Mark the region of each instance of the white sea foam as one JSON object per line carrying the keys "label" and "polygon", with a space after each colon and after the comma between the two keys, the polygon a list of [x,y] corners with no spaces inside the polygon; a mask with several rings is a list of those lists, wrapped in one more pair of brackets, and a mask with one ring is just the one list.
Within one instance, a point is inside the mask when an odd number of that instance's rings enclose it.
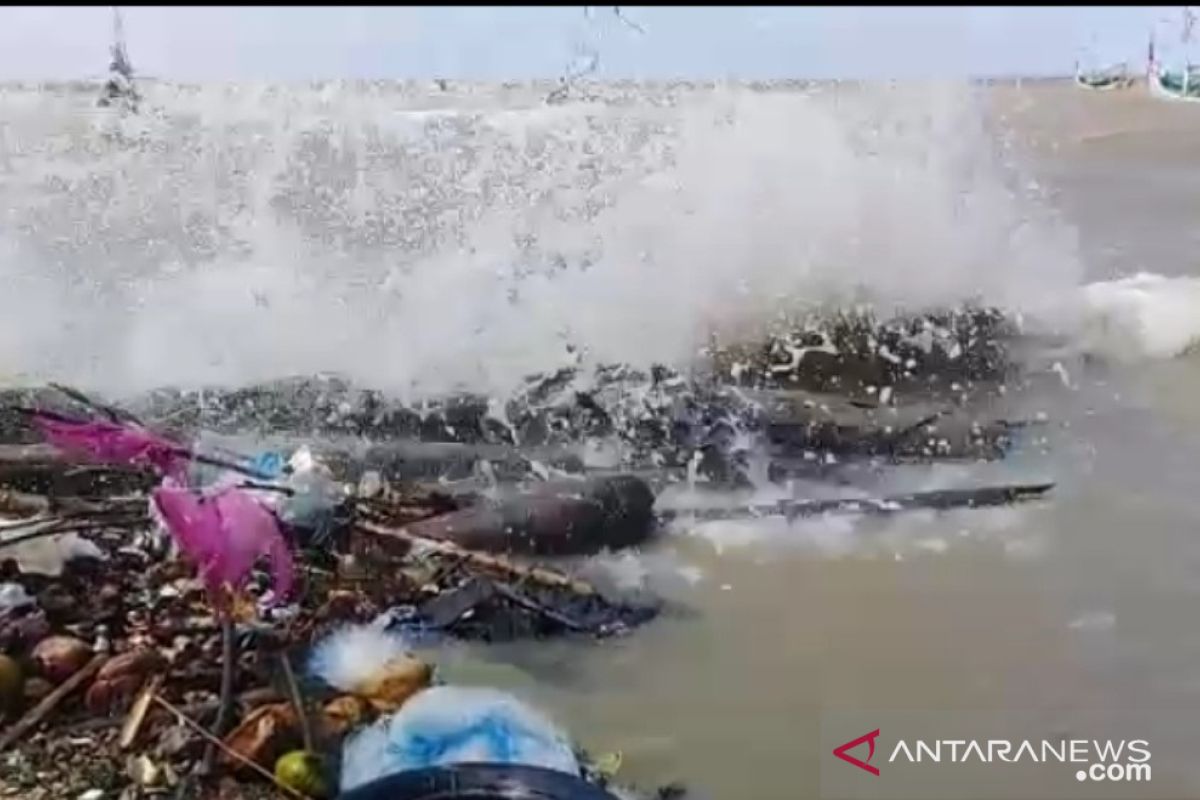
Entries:
{"label": "white sea foam", "polygon": [[1200,279],[1189,277],[1168,277],[1144,272],[1123,279],[1091,283],[1083,289],[1082,329],[1079,341],[1088,352],[1118,360],[1169,359],[1185,354],[1200,341]]}

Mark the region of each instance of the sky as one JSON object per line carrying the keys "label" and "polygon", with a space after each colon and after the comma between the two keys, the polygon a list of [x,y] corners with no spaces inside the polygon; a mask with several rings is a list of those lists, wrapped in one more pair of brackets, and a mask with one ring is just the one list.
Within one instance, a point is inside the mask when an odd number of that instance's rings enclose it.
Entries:
{"label": "sky", "polygon": [[[1132,67],[1143,67],[1149,31],[1157,25],[1161,39],[1177,38],[1182,7],[746,7],[619,7],[624,23],[611,6],[467,7],[135,7],[122,8],[128,52],[137,73],[173,80],[304,80],[317,78],[520,79],[558,77],[590,51],[598,54],[598,78],[953,78],[996,75],[1069,75],[1077,58],[1100,64],[1127,60]],[[109,7],[13,7],[0,7],[0,80],[95,78],[106,70],[112,30]]]}

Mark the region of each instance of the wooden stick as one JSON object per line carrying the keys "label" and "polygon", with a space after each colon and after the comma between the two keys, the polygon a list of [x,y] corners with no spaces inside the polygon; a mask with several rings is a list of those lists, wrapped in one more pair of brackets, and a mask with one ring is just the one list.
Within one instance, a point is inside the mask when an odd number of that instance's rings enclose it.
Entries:
{"label": "wooden stick", "polygon": [[500,557],[483,554],[466,549],[447,541],[413,535],[403,528],[393,528],[366,521],[358,521],[355,527],[369,534],[405,541],[411,545],[425,547],[439,553],[458,558],[479,568],[500,573],[510,578],[514,577],[532,580],[544,586],[568,589],[580,595],[592,595],[596,590],[590,585],[558,572],[536,567],[523,567]]}
{"label": "wooden stick", "polygon": [[49,444],[41,443],[37,444],[0,444],[0,463],[7,465],[34,466],[48,466],[62,463],[58,450]]}
{"label": "wooden stick", "polygon": [[123,750],[128,749],[135,741],[147,716],[153,697],[161,686],[164,676],[159,674],[152,677],[150,681],[142,690],[134,702],[123,723],[118,742],[119,748]]}
{"label": "wooden stick", "polygon": [[[124,725],[127,720],[119,717],[93,717],[60,725],[55,729],[71,734],[105,730]],[[241,693],[237,698],[237,703],[252,708],[262,705],[284,701],[288,699],[270,689],[254,689]],[[184,713],[194,718],[199,718],[216,712],[220,705],[219,700],[192,703],[177,707]],[[148,713],[147,718],[153,718],[152,713]]]}
{"label": "wooden stick", "polygon": [[110,515],[121,512],[144,513],[146,501],[144,495],[115,497],[101,500],[91,500],[81,497],[59,497],[51,498],[46,496],[13,491],[0,491],[0,512],[31,514],[45,513],[53,510],[62,512],[59,516],[83,516]]}
{"label": "wooden stick", "polygon": [[92,522],[81,520],[75,522],[47,520],[47,527],[31,531],[7,538],[0,539],[0,549],[43,537],[71,533],[77,533],[114,528],[125,528],[147,523],[145,519],[135,518],[126,519],[100,520]]}
{"label": "wooden stick", "polygon": [[770,504],[688,509],[665,509],[659,512],[660,519],[666,520],[687,517],[703,520],[717,520],[746,517],[781,516],[791,519],[834,513],[857,514],[881,516],[912,510],[946,510],[958,508],[974,508],[1013,504],[1040,498],[1053,489],[1054,483],[990,486],[970,489],[951,489],[881,497],[813,500],[785,500]]}
{"label": "wooden stick", "polygon": [[35,514],[47,512],[50,507],[50,500],[43,496],[13,491],[0,491],[0,512],[23,514]]}
{"label": "wooden stick", "polygon": [[228,747],[224,743],[159,695],[155,694],[152,699],[175,716],[181,722],[190,728],[211,746],[220,750],[227,755],[268,780],[283,791],[294,797],[306,800],[307,796],[278,781],[273,774],[265,769],[255,762]]}
{"label": "wooden stick", "polygon": [[[233,711],[233,686],[237,655],[237,645],[232,617],[227,613],[222,613],[221,618],[222,646],[222,665],[220,691],[220,703],[213,729],[214,739],[224,735],[231,719]],[[207,775],[211,770],[216,752],[211,743],[204,753],[202,772]]]}
{"label": "wooden stick", "polygon": [[305,750],[309,752],[315,752],[314,742],[310,720],[291,665],[290,660],[286,652],[281,652],[279,656],[287,688],[291,701],[295,708],[300,725]]}
{"label": "wooden stick", "polygon": [[94,400],[78,389],[53,382],[49,386],[72,399],[93,410],[101,413],[115,423],[120,423],[127,420],[140,425],[140,421],[133,415]]}
{"label": "wooden stick", "polygon": [[889,450],[893,450],[901,444],[910,436],[926,426],[934,423],[943,416],[951,413],[946,410],[940,410],[896,431],[891,435],[883,438],[883,447]]}
{"label": "wooden stick", "polygon": [[35,729],[49,713],[53,711],[61,701],[97,673],[110,657],[105,654],[96,654],[88,663],[73,674],[37,704],[0,737],[0,752]]}

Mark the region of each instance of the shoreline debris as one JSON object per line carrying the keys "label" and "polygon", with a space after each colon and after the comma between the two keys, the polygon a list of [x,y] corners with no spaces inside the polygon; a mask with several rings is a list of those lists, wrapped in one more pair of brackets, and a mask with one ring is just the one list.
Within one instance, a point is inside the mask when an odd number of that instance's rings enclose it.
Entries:
{"label": "shoreline debris", "polygon": [[[669,483],[719,489],[801,476],[826,479],[845,466],[999,459],[1021,444],[1031,422],[978,417],[966,400],[990,392],[1010,369],[949,322],[927,350],[881,334],[872,345],[848,322],[839,336],[789,338],[791,350],[767,347],[736,371],[715,354],[716,376],[610,365],[533,377],[508,403],[464,396],[412,407],[327,376],[223,392],[154,392],[117,409],[65,386],[0,392],[0,716],[0,755],[9,767],[0,787],[36,793],[52,773],[52,796],[75,796],[98,786],[126,791],[131,798],[192,783],[236,782],[236,797],[323,792],[341,740],[411,706],[408,698],[437,697],[438,674],[408,648],[445,637],[486,643],[562,636],[597,639],[633,632],[662,612],[660,598],[618,596],[573,574],[571,558],[647,544],[669,519],[840,513],[880,514],[1013,503],[1045,496],[1053,484],[990,486],[887,497],[789,501],[722,509],[655,509],[657,491]],[[376,679],[341,684],[291,672],[321,641],[354,651],[336,632],[363,625],[400,643]],[[78,737],[88,737],[87,768],[63,769],[63,755]],[[830,358],[843,358],[842,395],[819,392],[835,385]],[[609,447],[616,456],[597,466],[587,448]],[[956,347],[978,349],[977,357],[947,355]]]}

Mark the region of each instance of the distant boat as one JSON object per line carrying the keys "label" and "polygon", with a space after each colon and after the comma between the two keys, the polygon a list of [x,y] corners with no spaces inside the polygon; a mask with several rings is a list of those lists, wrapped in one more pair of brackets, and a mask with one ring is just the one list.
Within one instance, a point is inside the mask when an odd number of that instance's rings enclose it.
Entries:
{"label": "distant boat", "polygon": [[1161,98],[1178,101],[1200,102],[1200,67],[1189,65],[1173,70],[1165,68],[1157,63],[1151,71],[1149,78],[1149,87],[1152,94]]}
{"label": "distant boat", "polygon": [[1149,90],[1153,96],[1174,101],[1200,102],[1200,66],[1193,65],[1186,56],[1186,47],[1190,42],[1196,17],[1186,6],[1183,11],[1183,22],[1181,40],[1185,48],[1185,57],[1182,65],[1172,68],[1165,65],[1156,57],[1153,35],[1150,40],[1147,78]]}
{"label": "distant boat", "polygon": [[1135,80],[1129,73],[1127,65],[1125,63],[1098,70],[1081,70],[1077,65],[1075,75],[1075,83],[1082,88],[1103,91],[1128,88],[1134,85]]}
{"label": "distant boat", "polygon": [[[1084,49],[1076,59],[1074,72],[1076,85],[1084,89],[1105,91],[1128,88],[1136,82],[1130,73],[1126,62],[1103,67],[1096,67],[1096,54],[1098,46],[1093,37],[1092,43]],[[1082,62],[1089,62],[1088,68],[1082,67]]]}

